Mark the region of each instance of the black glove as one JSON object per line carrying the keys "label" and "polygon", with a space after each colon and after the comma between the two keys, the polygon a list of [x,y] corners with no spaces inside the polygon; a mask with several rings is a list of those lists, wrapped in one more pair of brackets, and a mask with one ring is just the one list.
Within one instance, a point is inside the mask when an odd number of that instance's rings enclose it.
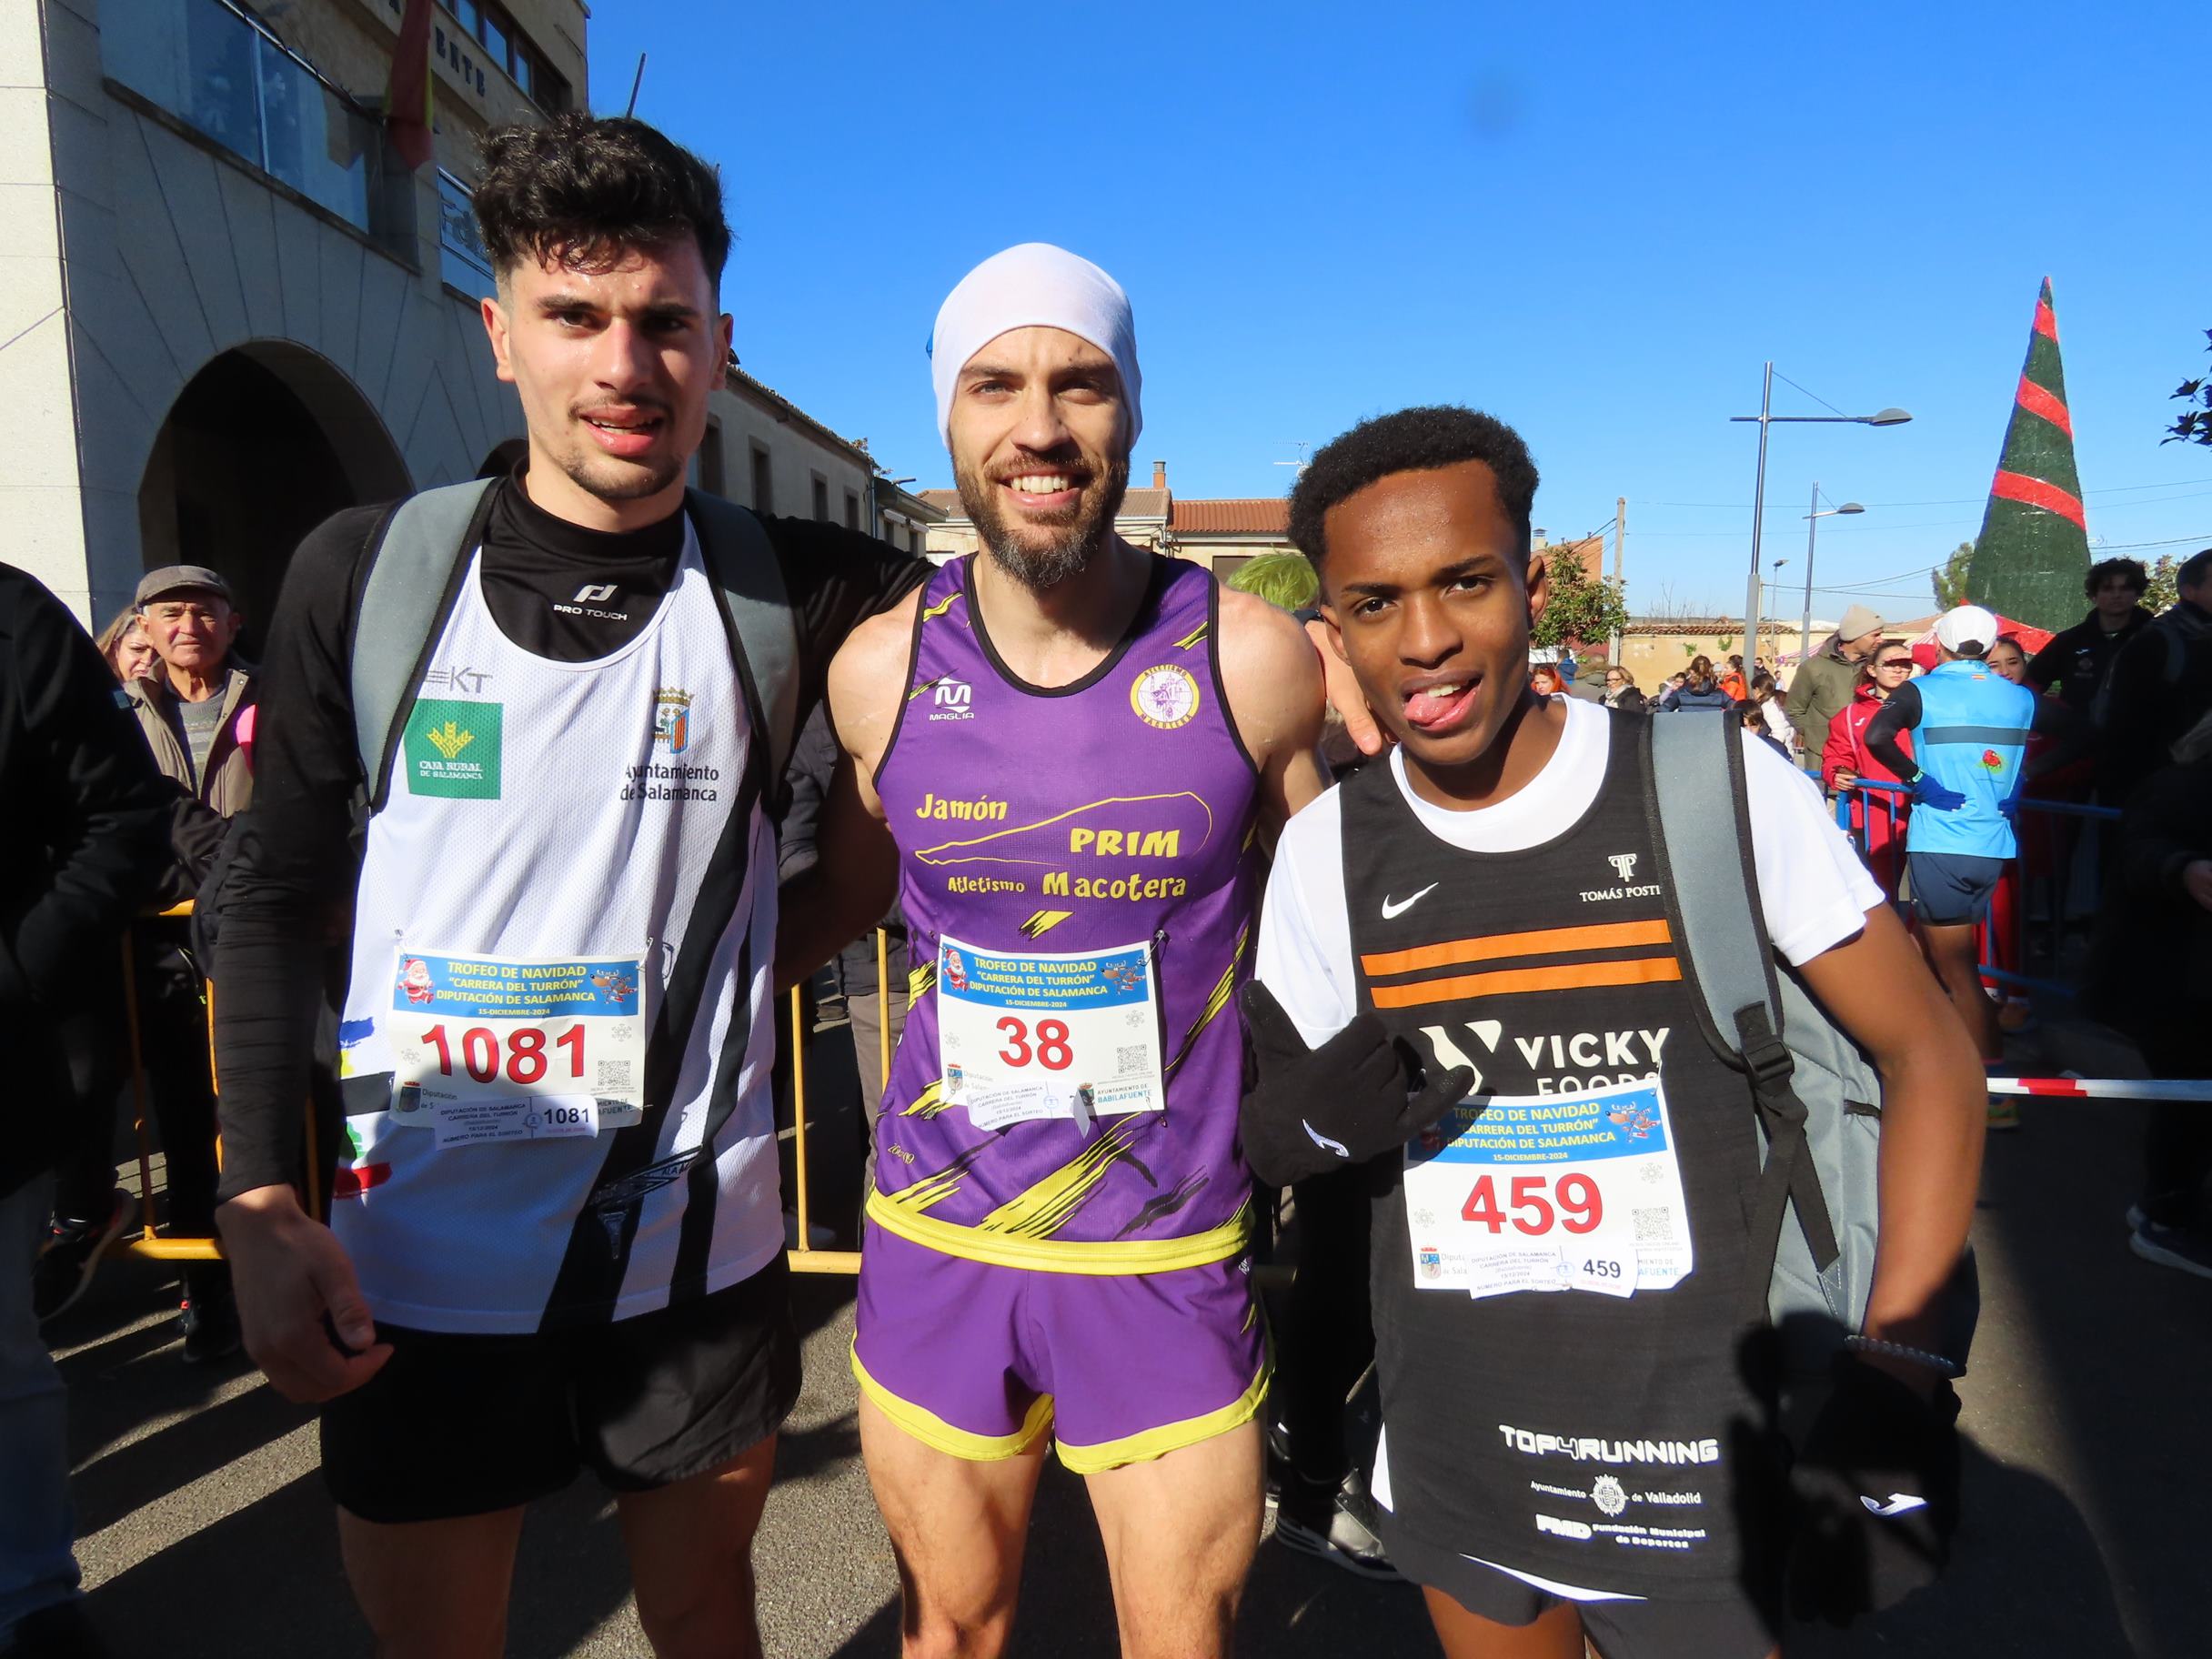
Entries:
{"label": "black glove", "polygon": [[1861,1614],[1884,1610],[1934,1582],[1946,1563],[1959,1510],[1958,1400],[1946,1381],[1928,1401],[1897,1379],[1845,1353],[1833,1362],[1834,1392],[1815,1420],[1790,1474],[1794,1522],[1788,1576],[1790,1610],[1799,1619],[1823,1618],[1841,1628]]}
{"label": "black glove", "polygon": [[1247,1072],[1239,1123],[1246,1161],[1263,1181],[1281,1186],[1369,1160],[1403,1145],[1444,1116],[1473,1083],[1474,1071],[1463,1066],[1432,1080],[1415,1092],[1420,1061],[1404,1044],[1394,1042],[1372,1010],[1363,1011],[1317,1050],[1311,1050],[1266,986],[1253,980],[1241,993],[1247,1043]]}

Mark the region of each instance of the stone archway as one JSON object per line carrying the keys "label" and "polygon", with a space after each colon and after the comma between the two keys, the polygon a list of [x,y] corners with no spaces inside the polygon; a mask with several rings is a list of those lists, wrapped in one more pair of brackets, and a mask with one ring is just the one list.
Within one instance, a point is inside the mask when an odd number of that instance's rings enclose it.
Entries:
{"label": "stone archway", "polygon": [[137,493],[144,569],[177,563],[206,564],[229,580],[248,624],[243,645],[251,656],[275,604],[284,571],[302,536],[338,509],[405,496],[412,488],[406,467],[371,405],[343,372],[321,356],[287,341],[255,341],[218,353],[192,376],[169,408],[149,454]]}

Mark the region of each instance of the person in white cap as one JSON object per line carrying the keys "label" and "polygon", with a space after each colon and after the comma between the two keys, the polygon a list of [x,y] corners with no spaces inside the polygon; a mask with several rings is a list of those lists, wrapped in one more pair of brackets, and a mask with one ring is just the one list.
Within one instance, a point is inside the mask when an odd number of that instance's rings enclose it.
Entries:
{"label": "person in white cap", "polygon": [[[1908,821],[1906,844],[1910,888],[1925,953],[1988,1065],[2001,1059],[1995,1005],[1983,989],[1974,950],[1975,926],[1985,920],[2003,866],[2017,852],[2013,817],[2024,778],[2028,732],[2055,731],[2068,739],[2079,729],[2062,704],[2001,678],[1985,660],[2000,630],[1996,618],[1983,607],[1965,604],[1944,614],[1935,629],[1940,661],[1930,673],[1895,689],[1865,730],[1866,749],[1911,788],[1916,803]],[[2072,759],[2072,742],[2063,741],[2037,771]],[[1991,1113],[1992,1127],[2016,1127],[2017,1117],[1999,1108]],[[1900,732],[1915,732],[1912,756],[1896,743]]]}
{"label": "person in white cap", "polygon": [[1238,1597],[1261,1533],[1265,1342],[1249,1274],[1251,1180],[1236,1143],[1242,1047],[1232,994],[1248,973],[1263,840],[1322,789],[1322,669],[1293,619],[1258,598],[1222,588],[1204,568],[1134,548],[1113,529],[1141,416],[1133,316],[1120,286],[1086,259],[1033,243],[985,260],[953,290],[938,317],[931,355],[940,424],[981,551],[946,566],[921,593],[858,628],[830,665],[828,699],[842,756],[822,811],[817,870],[785,890],[778,979],[792,983],[882,912],[890,892],[863,876],[890,824],[914,999],[880,1111],[852,1352],[866,1463],[900,1564],[906,1654],[995,1655],[1010,1635],[1030,1512],[1047,1447],[1085,1479],[1104,1540],[1125,1655],[1226,1655]]}

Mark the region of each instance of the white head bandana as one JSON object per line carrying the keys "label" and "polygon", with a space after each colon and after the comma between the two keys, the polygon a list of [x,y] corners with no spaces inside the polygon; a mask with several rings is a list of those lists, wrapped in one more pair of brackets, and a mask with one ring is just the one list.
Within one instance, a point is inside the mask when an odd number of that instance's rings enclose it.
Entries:
{"label": "white head bandana", "polygon": [[1129,416],[1129,443],[1131,449],[1141,428],[1141,384],[1132,311],[1126,294],[1113,278],[1091,262],[1048,243],[1029,243],[1011,247],[985,260],[963,277],[940,307],[929,347],[940,433],[950,450],[949,414],[959,371],[989,342],[1011,330],[1027,327],[1051,327],[1071,333],[1111,355],[1117,367]]}

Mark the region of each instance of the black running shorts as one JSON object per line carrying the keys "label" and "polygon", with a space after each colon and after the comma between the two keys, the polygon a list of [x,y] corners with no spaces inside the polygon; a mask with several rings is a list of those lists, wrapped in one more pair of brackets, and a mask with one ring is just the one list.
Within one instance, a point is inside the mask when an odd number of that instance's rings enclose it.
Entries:
{"label": "black running shorts", "polygon": [[378,1325],[378,1338],[393,1345],[393,1356],[364,1387],[325,1404],[321,1420],[322,1466],[327,1487],[340,1507],[367,1521],[393,1524],[496,1513],[557,1492],[588,1466],[615,1493],[656,1490],[718,1467],[775,1433],[797,1399],[800,1352],[789,1309],[788,1268],[781,1253],[750,1279],[705,1298],[601,1326],[520,1336],[437,1333]]}
{"label": "black running shorts", "polygon": [[1931,925],[1972,925],[1986,920],[1993,893],[2006,866],[2006,860],[1963,854],[1911,852],[1908,856],[1912,903],[1921,920]]}
{"label": "black running shorts", "polygon": [[[1778,1645],[1769,1620],[1746,1598],[1736,1596],[1714,1601],[1607,1600],[1576,1602],[1586,1634],[1605,1659],[1765,1659]],[[1524,1626],[1569,1598],[1543,1590],[1496,1568],[1413,1538],[1385,1513],[1383,1533],[1391,1561],[1410,1582],[1440,1591],[1479,1617],[1515,1627]]]}

